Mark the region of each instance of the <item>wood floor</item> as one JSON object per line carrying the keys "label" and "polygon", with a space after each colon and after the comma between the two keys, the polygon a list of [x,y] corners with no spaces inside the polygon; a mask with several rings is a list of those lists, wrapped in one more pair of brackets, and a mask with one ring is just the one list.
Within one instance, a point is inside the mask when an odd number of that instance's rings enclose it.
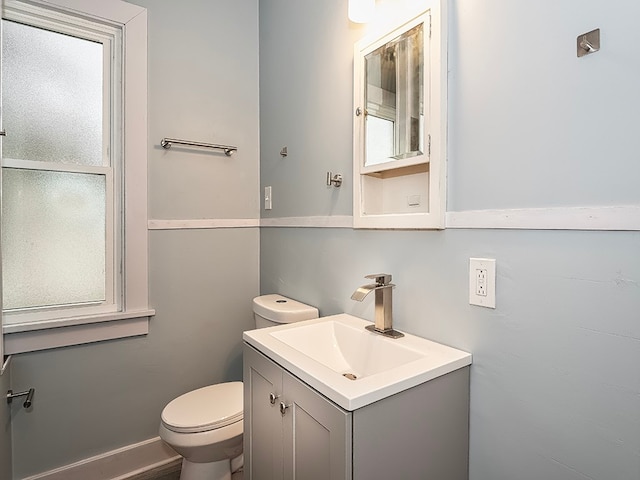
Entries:
{"label": "wood floor", "polygon": [[[181,460],[179,460],[143,473],[138,474],[130,478],[129,480],[179,480],[181,469]],[[232,480],[243,480],[243,472],[237,472],[232,476]]]}
{"label": "wood floor", "polygon": [[181,469],[181,459],[180,459],[171,463],[146,472],[141,473],[131,477],[129,480],[179,480]]}

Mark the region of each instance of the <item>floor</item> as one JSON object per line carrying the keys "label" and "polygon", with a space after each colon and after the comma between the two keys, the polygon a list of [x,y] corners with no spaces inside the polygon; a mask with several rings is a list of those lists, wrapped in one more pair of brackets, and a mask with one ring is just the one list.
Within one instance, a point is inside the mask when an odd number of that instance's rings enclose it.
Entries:
{"label": "floor", "polygon": [[146,472],[140,473],[129,478],[129,480],[179,480],[181,468],[181,459],[171,463]]}
{"label": "floor", "polygon": [[[179,480],[181,468],[181,460],[168,464],[146,472],[141,473],[129,478],[128,480]],[[243,480],[243,472],[238,472],[232,475],[232,480]]]}

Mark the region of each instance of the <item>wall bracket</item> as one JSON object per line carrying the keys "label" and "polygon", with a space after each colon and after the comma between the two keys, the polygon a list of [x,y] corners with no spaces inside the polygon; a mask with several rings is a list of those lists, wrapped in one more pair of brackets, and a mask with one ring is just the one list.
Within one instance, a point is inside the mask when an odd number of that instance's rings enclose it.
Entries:
{"label": "wall bracket", "polygon": [[340,187],[342,184],[343,179],[341,174],[332,174],[332,172],[327,172],[326,182],[327,186],[331,186]]}

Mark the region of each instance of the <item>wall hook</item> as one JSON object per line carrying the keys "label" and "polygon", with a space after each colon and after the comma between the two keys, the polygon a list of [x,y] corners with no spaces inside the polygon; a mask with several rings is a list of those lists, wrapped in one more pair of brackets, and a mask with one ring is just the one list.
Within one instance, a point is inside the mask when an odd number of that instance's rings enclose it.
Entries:
{"label": "wall hook", "polygon": [[581,47],[588,52],[586,53],[592,53],[596,51],[596,50],[591,43],[587,40],[586,36],[585,35],[580,43],[580,47]]}
{"label": "wall hook", "polygon": [[287,146],[285,146],[281,149],[280,154],[283,157],[287,157],[288,155]]}
{"label": "wall hook", "polygon": [[341,174],[332,174],[332,172],[327,172],[326,182],[327,186],[331,186],[340,187],[342,183],[343,179]]}
{"label": "wall hook", "polygon": [[599,51],[600,47],[600,29],[596,29],[581,35],[577,36],[577,56],[580,57]]}

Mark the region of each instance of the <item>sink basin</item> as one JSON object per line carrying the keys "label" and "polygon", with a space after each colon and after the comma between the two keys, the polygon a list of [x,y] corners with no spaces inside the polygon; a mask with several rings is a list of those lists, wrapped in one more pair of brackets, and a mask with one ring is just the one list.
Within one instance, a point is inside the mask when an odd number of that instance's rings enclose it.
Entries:
{"label": "sink basin", "polygon": [[408,334],[398,339],[391,339],[364,329],[372,323],[345,313],[301,322],[244,332],[243,337],[244,341],[264,354],[346,410],[352,411],[379,400],[470,364],[471,354],[423,338]]}
{"label": "sink basin", "polygon": [[271,332],[273,337],[336,372],[353,380],[380,373],[419,359],[423,356],[423,352],[376,334],[371,334],[356,326],[348,324],[339,318],[335,318],[307,325]]}

